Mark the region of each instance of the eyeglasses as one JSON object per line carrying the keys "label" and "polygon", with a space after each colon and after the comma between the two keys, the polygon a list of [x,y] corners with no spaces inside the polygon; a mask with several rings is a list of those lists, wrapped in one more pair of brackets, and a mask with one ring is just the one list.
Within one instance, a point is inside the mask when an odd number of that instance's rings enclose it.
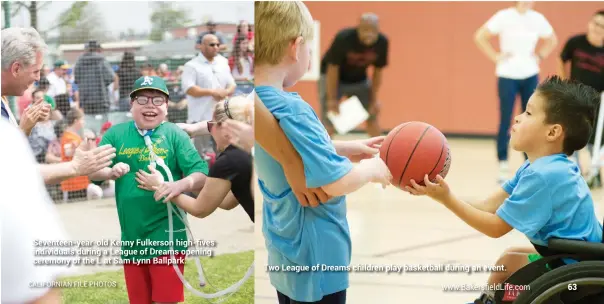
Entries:
{"label": "eyeglasses", "polygon": [[163,105],[167,101],[165,97],[158,96],[154,97],[141,96],[137,96],[135,99],[138,104],[141,105],[146,105],[150,102],[148,101],[151,100],[152,104],[156,106],[160,106]]}
{"label": "eyeglasses", "polygon": [[220,43],[210,43],[209,46],[212,47],[220,47]]}
{"label": "eyeglasses", "polygon": [[214,125],[218,125],[220,127],[222,123],[220,122],[212,121],[208,121],[207,124],[208,132],[212,132],[212,130],[214,126]]}

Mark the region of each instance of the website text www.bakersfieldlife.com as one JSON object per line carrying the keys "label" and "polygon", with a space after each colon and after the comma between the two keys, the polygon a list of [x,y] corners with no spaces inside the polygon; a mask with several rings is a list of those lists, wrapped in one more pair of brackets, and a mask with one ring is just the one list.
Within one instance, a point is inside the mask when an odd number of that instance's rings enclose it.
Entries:
{"label": "website text www.bakersfieldlife.com", "polygon": [[[418,273],[464,273],[469,274],[476,273],[505,272],[505,265],[475,265],[453,264],[412,264],[400,265],[388,264],[384,265],[368,264],[360,264],[345,266],[334,266],[318,264],[313,266],[301,265],[266,265],[266,272],[277,272],[281,271],[290,272],[327,272],[331,271],[340,272],[382,273],[389,274]],[[500,284],[494,285],[457,284],[459,285],[443,285],[443,291],[448,292],[481,292],[503,290],[509,290],[517,292],[530,289],[529,285],[512,285],[508,284],[504,285]]]}

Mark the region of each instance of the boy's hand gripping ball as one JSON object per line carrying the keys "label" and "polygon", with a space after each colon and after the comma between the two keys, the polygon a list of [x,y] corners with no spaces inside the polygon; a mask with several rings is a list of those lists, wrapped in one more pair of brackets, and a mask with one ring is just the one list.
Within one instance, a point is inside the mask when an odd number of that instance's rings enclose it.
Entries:
{"label": "boy's hand gripping ball", "polygon": [[444,179],[449,170],[451,162],[451,157],[448,143],[444,135],[436,128],[426,123],[422,122],[413,121],[401,124],[390,131],[380,148],[380,156],[389,169],[392,175],[392,184],[398,188],[403,189],[407,186],[412,187],[410,183],[411,178],[419,184],[424,185],[424,177],[427,173],[430,181],[435,181],[436,176],[441,175]]}

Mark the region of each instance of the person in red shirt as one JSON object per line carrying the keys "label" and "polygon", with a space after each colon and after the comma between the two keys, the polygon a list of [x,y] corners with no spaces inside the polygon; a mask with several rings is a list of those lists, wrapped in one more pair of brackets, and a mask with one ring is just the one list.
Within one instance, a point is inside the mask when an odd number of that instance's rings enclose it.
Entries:
{"label": "person in red shirt", "polygon": [[96,145],[98,146],[102,138],[102,137],[106,132],[112,125],[112,123],[108,121],[109,122],[105,122],[102,126],[99,135],[96,139]]}

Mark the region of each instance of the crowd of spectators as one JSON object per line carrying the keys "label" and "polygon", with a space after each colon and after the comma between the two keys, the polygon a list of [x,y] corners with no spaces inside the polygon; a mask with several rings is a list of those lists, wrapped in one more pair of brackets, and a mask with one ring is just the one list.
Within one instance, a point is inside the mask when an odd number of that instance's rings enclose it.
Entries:
{"label": "crowd of spectators", "polygon": [[[96,41],[89,41],[85,47],[85,51],[73,65],[59,59],[50,65],[46,64],[42,70],[40,80],[29,87],[23,96],[16,99],[19,117],[29,105],[38,102],[48,102],[51,106],[51,117],[48,121],[36,124],[28,139],[38,163],[56,163],[70,160],[75,147],[84,141],[99,142],[103,134],[113,125],[130,120],[130,94],[134,81],[142,76],[158,76],[164,78],[169,86],[170,96],[167,120],[176,123],[187,122],[189,115],[188,110],[189,106],[188,99],[192,99],[183,88],[181,80],[185,68],[182,64],[171,70],[167,63],[160,63],[155,66],[149,63],[137,64],[134,53],[125,51],[119,64],[111,66],[104,57],[101,45]],[[253,89],[254,33],[247,22],[242,21],[238,26],[232,41],[226,41],[223,35],[215,30],[215,25],[211,22],[207,23],[208,30],[200,34],[195,47],[199,51],[199,56],[204,56],[201,52],[203,37],[209,34],[215,35],[219,41],[219,55],[227,65],[237,85],[233,95],[249,94]],[[90,200],[104,197],[113,196],[113,183],[107,183],[99,187],[82,178],[78,177],[60,184],[46,186],[54,201]],[[232,43],[231,54],[224,53],[226,43]]]}

